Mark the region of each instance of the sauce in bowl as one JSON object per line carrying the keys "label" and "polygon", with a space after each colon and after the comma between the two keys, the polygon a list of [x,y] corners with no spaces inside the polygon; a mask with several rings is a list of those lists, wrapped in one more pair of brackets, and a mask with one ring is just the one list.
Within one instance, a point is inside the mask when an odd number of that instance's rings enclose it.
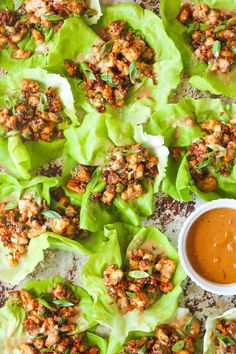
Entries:
{"label": "sauce in bowl", "polygon": [[191,226],[188,232],[186,242],[186,250],[189,261],[196,272],[202,277],[212,282],[220,284],[227,284],[236,283],[236,209],[226,208],[216,208],[208,211],[198,217]]}

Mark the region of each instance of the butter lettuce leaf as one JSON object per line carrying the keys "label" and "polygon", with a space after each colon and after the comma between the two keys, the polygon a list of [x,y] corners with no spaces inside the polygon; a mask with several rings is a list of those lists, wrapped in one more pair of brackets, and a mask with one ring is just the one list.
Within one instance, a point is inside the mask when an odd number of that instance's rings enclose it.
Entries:
{"label": "butter lettuce leaf", "polygon": [[211,315],[207,318],[205,327],[206,331],[204,337],[204,343],[203,354],[215,354],[216,352],[215,346],[216,330],[216,323],[217,319],[234,320],[235,322],[236,318],[236,308],[232,308],[221,314],[223,315],[217,316]]}
{"label": "butter lettuce leaf", "polygon": [[[66,25],[68,19],[66,19],[63,24],[60,30],[53,33],[51,37],[47,43],[39,44],[29,32],[24,36],[22,40],[18,45],[19,48],[23,48],[25,50],[32,50],[32,54],[29,58],[15,59],[13,58],[14,50],[9,48],[0,50],[0,66],[9,72],[13,72],[17,73],[23,69],[28,68],[45,67],[47,63],[47,57],[49,52],[53,49],[56,42],[57,42],[58,36],[60,32]],[[86,2],[89,8],[95,10],[96,14],[91,17],[84,15],[81,16],[81,20],[90,25],[96,24],[99,19],[102,15],[101,8],[99,0],[87,0]],[[2,4],[0,4],[0,9],[6,10],[4,9],[14,10],[14,0],[8,0],[6,1],[2,1]],[[72,13],[71,16],[76,18],[80,18],[78,14]],[[23,6],[24,1],[22,1]]]}
{"label": "butter lettuce leaf", "polygon": [[[177,309],[179,296],[181,293],[181,283],[186,276],[180,264],[177,252],[164,235],[154,227],[139,228],[126,224],[117,223],[104,226],[104,233],[105,239],[98,252],[90,257],[84,267],[81,276],[81,280],[84,287],[94,299],[94,310],[97,321],[108,327],[113,329],[112,331],[114,338],[122,343],[125,339],[130,331],[143,331],[148,332],[153,330],[157,324],[163,323],[172,317]],[[141,314],[136,310],[131,311],[123,315],[119,310],[115,302],[112,302],[107,292],[103,279],[103,273],[109,264],[115,264],[119,267],[123,266],[127,260],[127,253],[130,249],[141,246],[145,242],[154,243],[170,258],[176,260],[177,264],[177,269],[172,279],[174,288],[171,292],[161,296],[158,300]],[[140,322],[140,315],[142,319]]]}
{"label": "butter lettuce leaf", "polygon": [[169,148],[176,147],[182,147],[181,159],[177,162],[169,155],[168,163],[164,179],[163,179],[161,188],[162,192],[169,194],[174,199],[186,201],[192,200],[191,194],[195,193],[202,199],[208,201],[219,198],[236,198],[236,193],[235,185],[236,181],[236,164],[229,176],[225,176],[215,173],[213,174],[218,183],[218,187],[215,192],[203,193],[196,187],[190,175],[186,153],[188,148],[196,139],[201,138],[204,134],[198,123],[212,119],[216,119],[227,123],[233,116],[236,110],[236,105],[224,104],[218,99],[201,99],[195,100],[190,98],[186,98],[176,104],[162,105],[158,109],[153,115],[147,125],[147,132],[151,134],[159,134],[163,136],[165,141],[165,145]]}
{"label": "butter lettuce leaf", "polygon": [[[84,240],[84,244],[81,243],[79,238],[73,239],[51,232],[43,232],[41,235],[30,240],[27,252],[20,258],[19,263],[15,266],[10,266],[7,260],[6,255],[10,250],[0,242],[0,260],[1,264],[0,275],[0,280],[13,284],[17,284],[35,269],[36,265],[44,259],[44,250],[48,248],[65,250],[65,251],[83,254],[90,254],[89,247],[90,243],[95,242],[95,238],[89,237]],[[57,178],[51,178],[40,176],[34,178],[28,181],[19,181],[8,175],[1,173],[0,176],[0,202],[8,203],[9,208],[11,204],[13,209],[21,197],[25,193],[32,193],[36,199],[45,199],[49,206],[51,202],[50,190],[59,186],[61,181]]]}
{"label": "butter lettuce leaf", "polygon": [[[181,24],[177,18],[180,11],[182,0],[163,0],[161,3],[161,11],[163,23],[168,35],[172,38],[182,57],[184,68],[190,77],[190,83],[200,90],[206,90],[214,94],[222,94],[234,98],[236,94],[236,68],[235,65],[229,73],[225,74],[218,72],[212,72],[207,64],[198,60],[194,55],[192,47],[190,43],[191,37],[187,31],[187,26]],[[228,10],[234,10],[236,6],[236,0],[195,0],[191,3],[198,4],[206,4],[212,8],[218,8]]]}
{"label": "butter lettuce leaf", "polygon": [[[143,337],[150,337],[155,336],[155,328],[154,331],[149,332],[139,331],[130,331],[127,336],[123,342],[119,341],[121,340],[115,336],[112,331],[109,337],[108,345],[108,349],[109,354],[116,354],[122,352],[123,349],[124,351],[124,346],[128,344],[129,341]],[[192,316],[188,309],[184,308],[178,308],[176,312],[172,318],[162,323],[163,324],[167,324],[172,325],[179,330],[184,333],[185,331],[185,327],[188,321]],[[202,348],[200,341],[201,339],[200,336],[196,343],[195,348],[195,352],[196,354],[200,354],[201,353],[200,349]],[[161,324],[157,322],[157,326]]]}
{"label": "butter lettuce leaf", "polygon": [[[142,32],[147,42],[155,51],[156,55],[154,67],[157,78],[157,85],[153,84],[151,79],[146,78],[140,83],[130,89],[124,107],[115,109],[107,104],[107,112],[112,114],[113,117],[122,116],[124,120],[131,116],[131,112],[135,112],[136,117],[140,116],[139,107],[143,108],[143,115],[150,114],[150,108],[152,112],[157,103],[162,103],[167,102],[168,97],[172,89],[176,88],[180,80],[180,74],[182,70],[182,64],[179,53],[172,41],[167,35],[164,29],[161,21],[153,12],[143,9],[139,6],[134,4],[121,4],[113,6],[109,6],[102,8],[103,15],[93,29],[86,26],[82,20],[73,18],[67,20],[60,32],[56,43],[53,49],[49,52],[47,66],[49,71],[57,72],[63,75],[67,75],[67,71],[64,64],[65,59],[70,60],[81,61],[87,58],[92,52],[92,45],[102,40],[97,33],[112,21],[117,20],[122,20],[127,22],[134,29]],[[84,109],[87,113],[95,110],[86,97],[83,82],[77,79],[70,79],[77,105]]]}
{"label": "butter lettuce leaf", "polygon": [[[62,155],[62,152],[65,139],[56,139],[50,142],[46,142],[41,140],[35,141],[23,142],[19,135],[7,135],[1,132],[0,141],[0,164],[4,167],[13,175],[19,179],[29,179],[32,173],[38,168],[44,164]],[[21,83],[24,78],[35,80],[40,84],[43,90],[49,87],[55,88],[63,103],[64,108],[63,113],[65,116],[64,129],[68,126],[68,122],[78,125],[79,124],[77,118],[74,105],[74,99],[69,84],[66,79],[56,74],[49,74],[43,69],[38,68],[36,69],[25,69],[17,73],[4,76],[0,82],[0,110],[5,106],[6,96],[10,99],[17,97],[21,90]]]}
{"label": "butter lettuce leaf", "polygon": [[[71,168],[75,166],[79,163],[96,168],[88,185],[85,193],[83,197],[78,193],[74,193],[65,188],[66,192],[73,200],[77,200],[77,204],[81,206],[81,228],[94,232],[98,230],[104,225],[118,220],[137,225],[141,224],[141,217],[152,215],[153,209],[153,194],[159,190],[160,183],[165,174],[168,157],[168,150],[164,145],[163,137],[159,136],[150,135],[143,131],[143,126],[135,124],[135,122],[128,124],[118,119],[114,119],[110,114],[106,113],[101,114],[94,112],[86,115],[80,127],[70,127],[65,132],[66,140],[63,163],[63,176],[64,184],[69,177]],[[159,173],[156,177],[153,184],[145,183],[143,186],[146,192],[140,197],[131,201],[125,201],[118,197],[115,198],[111,205],[105,205],[96,200],[92,200],[91,195],[97,192],[101,192],[105,189],[105,184],[102,180],[101,166],[105,164],[108,157],[111,151],[114,146],[123,146],[136,143],[140,143],[149,148],[151,153],[157,156],[158,160],[157,164]]]}
{"label": "butter lettuce leaf", "polygon": [[[27,340],[25,331],[23,325],[23,321],[25,320],[26,316],[23,306],[15,304],[9,299],[5,305],[0,311],[1,320],[0,327],[0,352],[7,354],[19,354],[22,352],[19,348],[20,344],[25,340]],[[94,314],[92,310],[93,302],[91,298],[85,290],[77,286],[67,283],[60,277],[54,277],[43,280],[35,280],[29,281],[22,287],[29,291],[34,296],[38,297],[43,293],[47,293],[58,283],[65,284],[71,288],[75,295],[80,299],[79,306],[81,311],[77,321],[77,328],[78,334],[93,328],[96,324]],[[94,333],[87,331],[84,340],[89,344],[96,344],[99,348],[101,354],[106,354],[106,341]]]}

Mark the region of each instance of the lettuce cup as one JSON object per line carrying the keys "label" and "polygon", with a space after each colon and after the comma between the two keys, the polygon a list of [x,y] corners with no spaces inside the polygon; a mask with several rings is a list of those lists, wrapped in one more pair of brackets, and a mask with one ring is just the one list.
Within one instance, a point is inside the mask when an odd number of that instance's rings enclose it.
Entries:
{"label": "lettuce cup", "polygon": [[203,354],[213,354],[220,353],[224,354],[229,353],[233,353],[236,347],[235,333],[236,319],[236,308],[231,308],[219,316],[210,315],[207,319],[206,324],[206,330],[204,338],[204,347]]}
{"label": "lettuce cup", "polygon": [[68,127],[69,123],[78,123],[74,106],[74,101],[70,86],[66,79],[56,74],[49,74],[38,67],[37,69],[26,69],[16,74],[7,75],[2,78],[0,84],[0,164],[13,175],[19,179],[28,179],[33,172],[39,167],[48,162],[61,156],[63,147],[65,140],[63,136],[64,129]]}
{"label": "lettuce cup", "polygon": [[63,75],[70,76],[76,99],[76,103],[87,112],[94,110],[110,112],[114,115],[121,115],[126,116],[130,109],[139,105],[144,110],[155,107],[157,102],[166,102],[172,89],[176,88],[180,80],[180,75],[182,68],[180,56],[173,43],[166,34],[160,19],[153,13],[134,4],[121,4],[114,6],[109,6],[102,9],[103,15],[100,21],[91,29],[81,21],[70,19],[60,33],[56,44],[48,57],[47,67],[49,71],[58,72]]}
{"label": "lettuce cup", "polygon": [[223,104],[220,100],[202,99],[196,100],[188,98],[177,104],[172,104],[160,107],[157,111],[151,118],[147,128],[148,133],[155,134],[160,134],[165,137],[165,143],[170,150],[168,166],[161,188],[163,192],[178,200],[191,200],[191,193],[194,193],[204,200],[208,201],[219,198],[236,198],[235,184],[236,180],[236,169],[235,158],[236,160],[235,133],[235,104],[229,105]]}
{"label": "lettuce cup", "polygon": [[71,252],[76,252],[84,254],[90,254],[89,248],[99,240],[89,236],[87,232],[81,229],[80,224],[80,208],[73,204],[60,187],[60,182],[58,178],[51,178],[39,176],[29,181],[18,182],[16,179],[5,174],[0,174],[0,252],[1,267],[0,274],[0,280],[13,284],[18,284],[26,275],[32,272],[38,263],[44,259],[44,250],[48,248],[59,249]]}
{"label": "lettuce cup", "polygon": [[164,176],[167,162],[168,150],[163,144],[163,138],[159,136],[154,136],[144,133],[142,125],[136,125],[132,122],[125,123],[117,120],[106,113],[100,114],[96,112],[87,114],[79,128],[71,127],[64,132],[67,140],[64,151],[63,166],[63,179],[66,193],[76,202],[81,203],[81,215],[80,222],[82,228],[93,232],[98,230],[104,225],[118,220],[127,222],[137,226],[141,223],[140,217],[151,215],[153,210],[153,194],[158,191],[160,183]]}
{"label": "lettuce cup", "polygon": [[21,353],[68,353],[75,352],[97,354],[106,354],[106,341],[102,338],[95,334],[93,328],[96,324],[92,309],[93,301],[86,291],[79,287],[65,282],[61,277],[54,277],[43,280],[33,280],[26,283],[22,289],[10,292],[9,299],[4,307],[0,311],[1,318],[0,331],[0,349],[2,353],[8,354],[12,353],[16,354]]}
{"label": "lettuce cup", "polygon": [[101,11],[99,1],[95,0],[82,1],[76,2],[71,0],[64,2],[51,1],[50,3],[40,0],[36,4],[34,0],[24,0],[20,1],[10,0],[0,4],[1,30],[1,37],[0,66],[11,72],[17,72],[24,68],[42,67],[46,65],[46,60],[47,54],[53,47],[61,30],[70,17],[81,18],[90,25],[96,23],[101,15]]}
{"label": "lettuce cup", "polygon": [[172,317],[177,309],[179,296],[181,292],[181,283],[186,276],[179,262],[178,255],[165,236],[153,227],[139,229],[127,224],[118,223],[105,226],[104,231],[104,241],[96,254],[90,256],[82,271],[81,280],[84,287],[94,299],[94,312],[98,322],[112,329],[114,337],[122,343],[130,331],[152,331],[158,323],[163,323]]}
{"label": "lettuce cup", "polygon": [[235,55],[236,55],[234,30],[236,21],[235,15],[236,1],[214,0],[195,0],[191,1],[171,0],[165,0],[161,2],[161,10],[163,22],[168,35],[172,38],[181,54],[185,69],[190,77],[190,83],[197,88],[201,90],[207,90],[214,94],[222,94],[234,98],[236,94],[236,78]]}
{"label": "lettuce cup", "polygon": [[148,353],[158,349],[160,352],[171,353],[181,353],[185,354],[192,353],[200,353],[202,348],[202,336],[200,322],[192,316],[188,309],[182,308],[178,308],[173,318],[166,322],[161,324],[158,323],[154,331],[151,332],[131,331],[123,343],[116,341],[116,336],[111,333],[108,345],[108,352],[112,354],[118,354],[116,353],[125,354],[123,353],[131,354]]}

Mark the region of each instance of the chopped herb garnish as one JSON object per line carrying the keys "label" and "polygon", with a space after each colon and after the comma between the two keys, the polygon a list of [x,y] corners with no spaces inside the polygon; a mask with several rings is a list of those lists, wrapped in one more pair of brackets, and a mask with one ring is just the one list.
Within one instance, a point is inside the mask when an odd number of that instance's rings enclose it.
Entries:
{"label": "chopped herb garnish", "polygon": [[136,61],[133,60],[129,66],[129,76],[132,84],[135,84],[138,74],[139,76],[139,71],[137,67]]}
{"label": "chopped herb garnish", "polygon": [[48,102],[46,94],[42,93],[40,97],[40,105],[39,109],[43,112],[45,112],[48,107]]}
{"label": "chopped herb garnish", "polygon": [[131,298],[136,298],[137,297],[136,293],[128,291],[125,291],[126,295]]}
{"label": "chopped herb garnish", "polygon": [[133,278],[138,279],[149,277],[149,274],[147,272],[139,270],[133,270],[135,271],[131,271],[128,273],[129,277]]}
{"label": "chopped herb garnish", "polygon": [[189,317],[189,318],[186,323],[185,329],[185,333],[186,331],[188,333],[191,328],[192,323],[193,319],[193,317]]}
{"label": "chopped herb garnish", "polygon": [[236,343],[230,336],[222,335],[220,336],[217,337],[217,338],[221,344],[222,344],[226,347],[228,347],[232,345],[235,345]]}
{"label": "chopped herb garnish", "polygon": [[215,40],[213,45],[212,50],[214,57],[216,58],[220,55],[221,47],[221,42],[219,40]]}
{"label": "chopped herb garnish", "polygon": [[229,24],[230,26],[231,21],[232,23],[232,18],[229,19],[223,22],[217,26],[215,27],[214,32],[216,33],[220,31],[225,29]]}
{"label": "chopped herb garnish", "polygon": [[190,24],[187,29],[187,33],[190,35],[192,35],[197,29],[198,31],[199,26],[197,22],[194,22]]}
{"label": "chopped herb garnish", "polygon": [[54,350],[53,346],[52,348],[45,348],[40,350],[40,353],[49,353],[54,351]]}
{"label": "chopped herb garnish", "polygon": [[81,62],[80,65],[80,67],[87,79],[88,78],[92,80],[96,80],[96,78],[93,72],[90,68],[87,63],[83,62]]}
{"label": "chopped herb garnish", "polygon": [[236,46],[231,46],[231,52],[234,54],[236,54]]}
{"label": "chopped herb garnish", "polygon": [[33,337],[33,339],[37,339],[46,337],[47,336],[41,333],[39,333],[37,334]]}
{"label": "chopped herb garnish", "polygon": [[183,340],[179,340],[181,341],[177,341],[172,347],[172,351],[174,352],[178,352],[183,349],[185,345],[185,341]]}
{"label": "chopped herb garnish", "polygon": [[101,47],[101,50],[99,54],[101,55],[99,56],[104,56],[104,55],[109,53],[111,50],[113,46],[113,44],[111,40],[107,42]]}
{"label": "chopped herb garnish", "polygon": [[106,82],[112,87],[116,86],[115,85],[113,81],[112,80],[112,75],[106,72],[101,75],[101,79]]}
{"label": "chopped herb garnish", "polygon": [[45,307],[50,310],[54,310],[56,309],[45,300],[41,298],[37,298],[38,301]]}
{"label": "chopped herb garnish", "polygon": [[21,6],[22,6],[25,0],[17,0],[15,4],[15,8],[14,8],[16,12]]}
{"label": "chopped herb garnish", "polygon": [[60,214],[53,210],[47,210],[43,211],[40,213],[48,218],[54,219],[57,218],[61,218],[62,216]]}
{"label": "chopped herb garnish", "polygon": [[62,307],[66,307],[75,306],[75,304],[67,300],[61,299],[59,300],[52,300],[52,303],[58,306]]}
{"label": "chopped herb garnish", "polygon": [[64,18],[63,17],[59,15],[53,15],[55,14],[51,15],[46,15],[45,18],[47,21],[53,21],[51,22],[56,21],[63,20]]}

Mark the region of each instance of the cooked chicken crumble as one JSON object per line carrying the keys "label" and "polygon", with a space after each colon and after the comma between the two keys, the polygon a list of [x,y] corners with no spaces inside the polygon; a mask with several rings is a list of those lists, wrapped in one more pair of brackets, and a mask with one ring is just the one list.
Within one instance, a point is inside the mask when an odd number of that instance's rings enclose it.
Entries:
{"label": "cooked chicken crumble", "polygon": [[188,32],[191,36],[191,43],[194,49],[194,53],[198,59],[208,64],[211,71],[218,71],[222,73],[227,73],[231,71],[235,64],[236,56],[236,18],[235,14],[223,11],[219,9],[211,9],[207,4],[191,5],[189,2],[182,5],[179,17],[180,22],[188,27]]}
{"label": "cooked chicken crumble", "polygon": [[68,286],[57,283],[50,293],[43,293],[37,298],[30,293],[26,288],[19,291],[10,292],[10,298],[12,302],[18,305],[22,305],[26,313],[26,318],[23,323],[24,328],[27,334],[27,338],[26,342],[20,345],[20,350],[22,354],[39,354],[45,352],[49,352],[55,354],[76,354],[80,353],[89,354],[98,354],[100,351],[98,347],[94,345],[91,346],[85,343],[84,339],[86,332],[78,334],[76,332],[77,325],[76,321],[80,312],[79,303],[80,299],[74,295]]}
{"label": "cooked chicken crumble", "polygon": [[28,43],[31,36],[35,39],[36,43],[41,44],[47,44],[56,32],[58,32],[62,25],[64,20],[74,13],[78,15],[83,14],[89,17],[96,15],[96,11],[89,8],[84,0],[47,0],[26,0],[22,6],[14,11],[8,10],[0,10],[0,49],[4,49],[9,48],[13,50],[12,58],[17,59],[22,59],[30,57],[33,54],[34,50]]}
{"label": "cooked chicken crumble", "polygon": [[114,264],[108,266],[108,267],[104,272],[104,282],[107,288],[108,293],[113,299],[123,313],[136,309],[143,311],[157,301],[161,294],[170,292],[173,288],[173,285],[171,279],[176,269],[176,261],[161,256],[152,252],[146,252],[141,249],[134,249],[128,253],[128,259],[129,265],[122,270]]}
{"label": "cooked chicken crumble", "polygon": [[23,79],[21,89],[21,93],[18,97],[6,100],[5,101],[5,107],[0,112],[0,125],[5,133],[9,135],[14,134],[19,134],[24,141],[34,141],[41,140],[49,142],[56,138],[63,138],[63,131],[58,129],[58,124],[63,121],[62,115],[63,113],[63,103],[57,94],[56,90],[50,87],[43,92],[38,82],[30,79]]}
{"label": "cooked chicken crumble", "polygon": [[0,239],[4,246],[8,248],[7,260],[11,266],[17,266],[21,256],[27,252],[30,241],[32,239],[47,231],[51,231],[69,238],[75,238],[80,232],[80,227],[79,220],[80,210],[76,207],[71,205],[67,197],[63,196],[58,199],[56,198],[56,194],[60,195],[59,191],[54,191],[55,200],[58,200],[57,206],[52,209],[49,208],[45,201],[37,202],[32,195],[25,193],[14,208],[10,210],[8,208],[8,204],[4,203],[0,204]]}
{"label": "cooked chicken crumble", "polygon": [[232,320],[217,319],[216,324],[216,330],[215,349],[215,353],[218,354],[234,354],[236,351],[236,321]]}
{"label": "cooked chicken crumble", "polygon": [[186,331],[179,330],[175,327],[167,324],[157,327],[153,336],[147,337],[142,337],[135,339],[130,340],[125,346],[124,344],[124,350],[119,354],[137,354],[141,353],[158,354],[170,354],[174,353],[185,354],[198,353],[195,350],[195,344],[198,338],[200,331],[200,325],[198,321],[190,317],[190,324]]}
{"label": "cooked chicken crumble", "polygon": [[[142,182],[152,183],[155,177],[158,173],[157,162],[158,162],[157,157],[151,156],[148,149],[139,144],[128,146],[114,147],[111,153],[108,164],[102,167],[102,181],[107,183],[104,191],[95,193],[90,197],[94,200],[99,200],[103,203],[110,204],[116,196],[120,195],[123,200],[132,200],[139,197],[145,193],[145,190],[142,184]],[[85,166],[78,164],[72,171],[72,176],[67,183],[67,187],[74,192],[83,193],[85,192],[87,183],[89,182],[91,178],[89,169]]]}
{"label": "cooked chicken crumble", "polygon": [[[230,175],[236,162],[236,120],[234,117],[229,123],[225,123],[222,121],[218,121],[214,119],[201,123],[200,124],[201,129],[207,134],[196,141],[189,147],[187,155],[189,164],[190,173],[197,187],[203,192],[213,192],[217,189],[218,185],[215,175],[218,174],[226,177]],[[177,161],[179,160],[182,149],[179,147],[174,147],[171,153],[173,158]]]}
{"label": "cooked chicken crumble", "polygon": [[128,26],[126,22],[120,21],[113,21],[106,27],[104,37],[105,41],[93,46],[93,53],[87,62],[76,63],[69,61],[65,61],[66,67],[70,76],[77,77],[84,81],[86,93],[90,101],[96,108],[100,112],[104,112],[106,102],[115,107],[122,107],[129,88],[143,78],[148,76],[155,84],[155,77],[153,67],[155,52],[144,40],[142,35],[139,31],[135,31]]}

